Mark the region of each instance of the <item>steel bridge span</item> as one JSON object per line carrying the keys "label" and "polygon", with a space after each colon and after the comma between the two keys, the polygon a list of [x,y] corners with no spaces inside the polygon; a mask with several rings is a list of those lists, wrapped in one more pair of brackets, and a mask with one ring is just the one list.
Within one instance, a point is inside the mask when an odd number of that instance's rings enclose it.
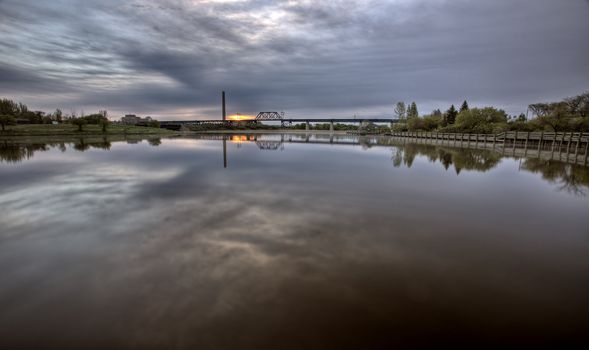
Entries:
{"label": "steel bridge span", "polygon": [[[198,125],[231,125],[255,123],[268,122],[280,122],[282,126],[291,126],[289,125],[304,123],[307,129],[310,129],[310,125],[314,123],[330,123],[330,130],[333,130],[334,124],[338,123],[349,124],[357,124],[361,126],[366,123],[385,124],[393,124],[399,122],[399,119],[379,118],[358,118],[354,119],[346,118],[307,118],[303,119],[285,118],[273,118],[264,118],[245,120],[189,120],[167,121],[160,121],[160,125],[162,128],[173,129],[178,129],[183,126]],[[262,112],[258,116],[263,113],[268,113],[266,112]]]}
{"label": "steel bridge span", "polygon": [[380,123],[396,123],[400,121],[398,119],[376,118],[364,118],[360,119],[338,118],[329,119],[321,118],[312,118],[298,119],[286,118],[284,119],[266,119],[260,120],[256,119],[242,120],[189,120],[167,121],[160,121],[160,125],[167,125],[171,124],[186,125],[215,124],[226,124],[249,123],[257,123],[265,121],[274,121],[288,123],[361,123],[365,122]]}

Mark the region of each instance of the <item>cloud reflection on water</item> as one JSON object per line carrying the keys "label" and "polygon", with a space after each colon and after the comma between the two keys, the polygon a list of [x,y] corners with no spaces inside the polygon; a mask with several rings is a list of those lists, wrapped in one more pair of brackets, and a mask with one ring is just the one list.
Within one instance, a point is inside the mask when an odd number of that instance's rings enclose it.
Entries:
{"label": "cloud reflection on water", "polygon": [[[253,142],[232,149],[230,169],[222,169],[219,141],[200,140],[196,149],[184,140],[164,140],[160,146],[112,144],[109,152],[66,152],[53,159],[54,149],[47,149],[22,163],[0,164],[2,170],[13,167],[9,175],[0,171],[0,180],[13,184],[0,190],[0,225],[0,267],[9,274],[0,283],[0,344],[82,345],[91,342],[103,347],[250,348],[302,347],[306,348],[386,346],[409,343],[456,341],[552,340],[577,339],[585,330],[582,320],[587,309],[586,268],[585,198],[564,193],[554,197],[552,185],[520,178],[513,162],[502,163],[486,153],[463,156],[458,151],[436,148],[404,147],[402,157],[413,157],[412,168],[391,166],[389,148],[370,149],[359,155],[349,146],[288,145],[283,152],[261,153]],[[449,163],[447,153],[459,168],[475,172],[446,173],[429,162]],[[51,163],[67,162],[75,156],[76,162],[47,177],[43,170]],[[43,180],[19,182],[19,172],[32,172]],[[557,204],[560,222],[549,219]],[[484,209],[494,205],[493,217]],[[512,187],[500,188],[508,178]],[[494,167],[498,172],[477,173]]]}

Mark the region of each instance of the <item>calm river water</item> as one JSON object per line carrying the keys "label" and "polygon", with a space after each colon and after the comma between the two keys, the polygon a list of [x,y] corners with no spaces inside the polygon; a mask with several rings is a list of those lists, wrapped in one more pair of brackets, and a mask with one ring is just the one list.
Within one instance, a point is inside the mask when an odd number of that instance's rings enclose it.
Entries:
{"label": "calm river water", "polygon": [[0,348],[193,349],[321,349],[332,348],[377,349],[450,343],[477,346],[506,344],[535,345],[548,342],[563,345],[587,341],[589,305],[589,168],[551,161],[505,157],[493,151],[434,146],[341,136],[332,145],[323,137],[312,137],[307,144],[302,136],[290,136],[282,143],[280,134],[256,137],[234,136],[224,142],[218,137],[118,141],[103,139],[72,139],[65,143],[0,141]]}

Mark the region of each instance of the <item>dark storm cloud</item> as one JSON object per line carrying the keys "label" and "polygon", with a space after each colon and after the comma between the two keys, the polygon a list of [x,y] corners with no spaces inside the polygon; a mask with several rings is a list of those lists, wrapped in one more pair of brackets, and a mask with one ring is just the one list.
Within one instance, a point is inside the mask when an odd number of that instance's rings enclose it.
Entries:
{"label": "dark storm cloud", "polygon": [[554,100],[589,89],[589,47],[584,45],[589,29],[586,19],[589,9],[587,0],[447,1],[398,0],[386,1],[156,1],[144,0],[131,2],[58,0],[49,2],[5,0],[0,2],[0,94],[23,101],[37,108],[108,108],[116,113],[135,112],[174,117],[207,117],[215,114],[221,88],[229,92],[230,112],[253,113],[266,109],[285,110],[293,117],[309,114],[320,116],[363,114],[368,115],[390,115],[397,100],[416,101],[422,112],[459,103],[465,98],[475,105],[493,104],[518,114],[531,102]]}
{"label": "dark storm cloud", "polygon": [[49,90],[59,90],[61,86],[60,82],[50,78],[38,75],[34,72],[24,71],[16,67],[0,65],[0,75],[2,78],[0,86],[6,86],[19,91],[34,92],[43,92]]}

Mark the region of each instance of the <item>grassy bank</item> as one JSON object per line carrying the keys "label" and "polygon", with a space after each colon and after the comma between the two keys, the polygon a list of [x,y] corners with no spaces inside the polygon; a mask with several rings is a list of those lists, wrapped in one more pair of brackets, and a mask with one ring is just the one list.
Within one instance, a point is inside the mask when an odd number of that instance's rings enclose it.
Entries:
{"label": "grassy bank", "polygon": [[96,135],[151,135],[172,136],[180,133],[164,129],[147,127],[116,125],[109,125],[105,133],[103,132],[101,126],[97,125],[85,125],[82,131],[79,131],[77,126],[69,124],[60,124],[56,125],[48,124],[26,124],[24,125],[7,126],[5,131],[0,131],[0,137],[7,136],[46,136],[73,135],[77,136]]}

